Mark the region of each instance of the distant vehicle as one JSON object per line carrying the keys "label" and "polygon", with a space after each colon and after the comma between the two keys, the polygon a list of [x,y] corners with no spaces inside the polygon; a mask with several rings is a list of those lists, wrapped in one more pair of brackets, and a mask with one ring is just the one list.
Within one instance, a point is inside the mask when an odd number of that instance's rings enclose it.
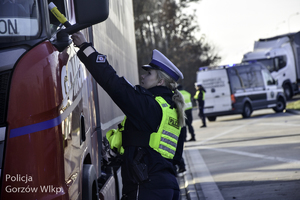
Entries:
{"label": "distant vehicle", "polygon": [[197,84],[202,84],[206,91],[204,112],[209,121],[215,121],[218,116],[237,114],[242,114],[243,118],[249,118],[254,110],[269,108],[273,108],[274,112],[283,112],[286,106],[286,99],[284,95],[282,87],[277,85],[277,81],[275,81],[266,67],[258,63],[244,63],[242,64],[237,64],[231,67],[229,66],[221,66],[216,69],[201,68],[197,73]]}
{"label": "distant vehicle", "polygon": [[266,66],[273,76],[283,88],[285,95],[287,99],[291,99],[295,94],[300,93],[300,32],[295,33],[291,33],[283,35],[276,36],[271,38],[260,39],[254,43],[254,48],[253,52],[249,52],[245,54],[242,61],[253,62],[259,62]]}

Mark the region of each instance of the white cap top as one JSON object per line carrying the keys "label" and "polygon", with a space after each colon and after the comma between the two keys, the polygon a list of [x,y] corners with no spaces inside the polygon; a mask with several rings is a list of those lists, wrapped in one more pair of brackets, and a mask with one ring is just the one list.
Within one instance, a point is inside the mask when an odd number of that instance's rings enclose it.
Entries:
{"label": "white cap top", "polygon": [[179,79],[179,78],[183,79],[184,78],[183,75],[179,69],[165,56],[160,52],[158,50],[154,49],[152,55],[152,59],[149,65],[144,65],[143,68],[145,69],[149,68],[158,69],[163,71],[167,74],[173,79],[177,82]]}

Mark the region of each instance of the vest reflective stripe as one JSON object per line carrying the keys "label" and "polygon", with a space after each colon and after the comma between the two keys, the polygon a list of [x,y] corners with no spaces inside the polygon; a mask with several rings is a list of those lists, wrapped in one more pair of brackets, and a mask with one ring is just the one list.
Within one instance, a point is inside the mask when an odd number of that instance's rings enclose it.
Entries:
{"label": "vest reflective stripe", "polygon": [[161,141],[166,143],[172,146],[176,147],[178,145],[174,142],[170,141],[169,140],[162,137]]}
{"label": "vest reflective stripe", "polygon": [[184,90],[180,90],[180,91],[184,98],[185,102],[185,110],[187,110],[192,109],[191,94],[188,92]]}
{"label": "vest reflective stripe", "polygon": [[177,140],[178,140],[178,136],[169,132],[168,132],[164,130],[163,129],[163,134],[171,137]]}
{"label": "vest reflective stripe", "polygon": [[[170,140],[166,138],[162,137],[161,140],[161,141],[166,143],[176,148],[177,147],[177,143]],[[177,136],[172,134],[172,135],[176,137],[177,138],[175,138],[177,142],[178,138]],[[163,131],[163,135],[164,133],[166,131]]]}
{"label": "vest reflective stripe", "polygon": [[150,137],[149,146],[151,147],[158,152],[164,157],[168,159],[173,159],[174,156],[176,151],[177,145],[178,140],[181,128],[180,126],[179,128],[178,121],[177,112],[175,108],[171,109],[170,110],[170,106],[161,96],[160,98],[159,96],[155,98],[161,107],[163,112],[162,120],[158,131],[151,134]]}
{"label": "vest reflective stripe", "polygon": [[161,145],[160,144],[159,148],[164,151],[175,155],[175,152],[177,152],[165,146]]}

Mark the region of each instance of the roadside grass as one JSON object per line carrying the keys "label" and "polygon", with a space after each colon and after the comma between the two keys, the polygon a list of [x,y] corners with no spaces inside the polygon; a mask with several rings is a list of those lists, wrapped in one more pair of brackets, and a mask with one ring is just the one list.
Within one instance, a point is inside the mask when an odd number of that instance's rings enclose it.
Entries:
{"label": "roadside grass", "polygon": [[300,100],[298,101],[292,102],[287,104],[286,109],[291,109],[300,110]]}

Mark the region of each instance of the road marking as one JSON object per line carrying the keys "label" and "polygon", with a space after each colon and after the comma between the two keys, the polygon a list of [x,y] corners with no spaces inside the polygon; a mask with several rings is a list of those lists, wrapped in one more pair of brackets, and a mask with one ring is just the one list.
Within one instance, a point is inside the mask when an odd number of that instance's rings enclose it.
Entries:
{"label": "road marking", "polygon": [[229,153],[234,154],[246,156],[251,157],[266,159],[276,161],[287,163],[289,163],[300,164],[300,160],[290,159],[288,159],[280,157],[269,156],[260,154],[244,152],[242,151],[231,150],[227,149],[209,148],[204,148],[202,149],[207,149],[216,151]]}
{"label": "road marking", "polygon": [[256,122],[262,120],[260,119],[265,118],[269,116],[270,115],[265,115],[261,117],[260,117],[257,119],[253,121],[251,121],[243,125],[238,126],[234,128],[219,134],[204,140],[200,142],[195,142],[194,144],[200,145],[212,140],[227,134],[239,129],[240,129],[251,124],[256,123]]}
{"label": "road marking", "polygon": [[275,126],[273,125],[280,126],[300,126],[300,124],[295,124],[281,123],[258,123],[258,125],[264,125],[271,126],[269,125]]}
{"label": "road marking", "polygon": [[209,169],[207,168],[206,164],[201,155],[200,151],[196,149],[187,150],[187,151],[190,155],[189,157],[191,158],[189,162],[190,163],[190,167],[191,173],[193,177],[194,184],[200,183],[201,187],[206,199],[210,199],[215,200],[215,199],[220,200],[224,200],[224,199],[219,189],[210,173]]}

